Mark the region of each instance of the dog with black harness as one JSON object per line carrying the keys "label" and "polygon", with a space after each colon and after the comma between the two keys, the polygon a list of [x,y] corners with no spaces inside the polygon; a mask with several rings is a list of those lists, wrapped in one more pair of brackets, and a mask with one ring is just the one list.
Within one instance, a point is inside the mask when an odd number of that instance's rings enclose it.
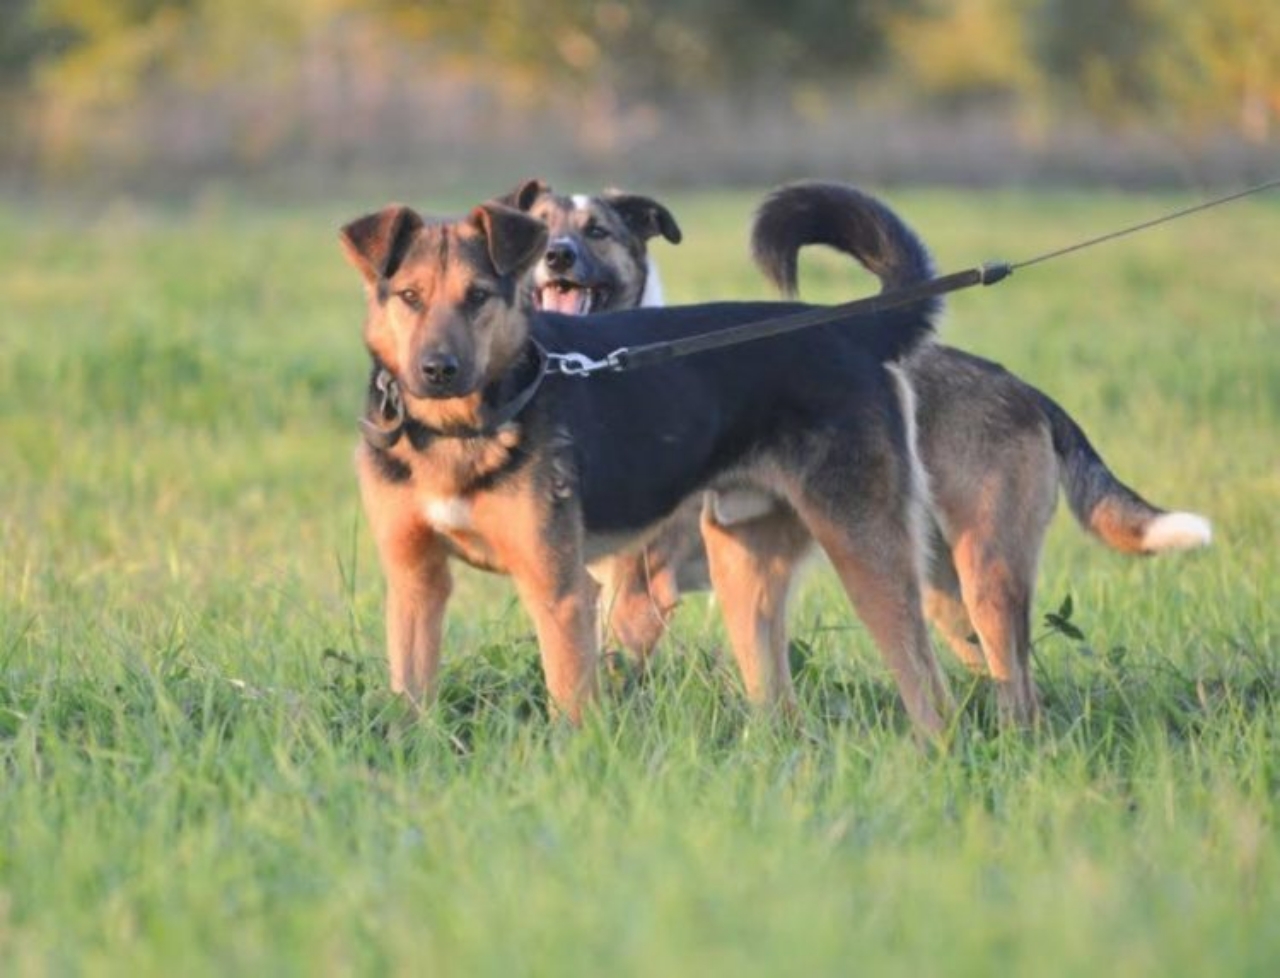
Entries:
{"label": "dog with black harness", "polygon": [[733,329],[807,320],[816,308],[792,302],[730,302],[613,312],[586,319],[536,309],[526,279],[546,252],[547,227],[522,211],[491,201],[457,220],[428,221],[409,207],[391,206],[346,224],[340,239],[366,290],[364,341],[372,359],[368,412],[355,458],[362,497],[387,583],[386,634],[392,687],[421,704],[434,693],[453,560],[511,576],[535,627],[549,692],[557,711],[577,721],[597,689],[593,562],[639,548],[683,502],[706,490],[747,490],[771,499],[771,510],[758,519],[730,526],[703,519],[710,575],[750,700],[787,711],[794,703],[787,657],[786,604],[796,566],[815,541],[826,552],[894,676],[916,728],[934,736],[946,729],[953,702],[932,652],[920,608],[925,494],[901,381],[890,364],[932,336],[937,300],[927,299],[868,315],[820,309],[822,325],[636,368],[581,376],[583,363],[607,363],[615,350],[653,341],[680,343]]}

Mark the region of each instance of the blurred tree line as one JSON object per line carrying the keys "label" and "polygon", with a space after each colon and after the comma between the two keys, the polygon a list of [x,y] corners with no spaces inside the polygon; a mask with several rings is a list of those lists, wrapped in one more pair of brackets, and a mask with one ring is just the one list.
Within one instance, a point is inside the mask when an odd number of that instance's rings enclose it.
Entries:
{"label": "blurred tree line", "polygon": [[820,115],[846,100],[893,97],[924,111],[943,113],[987,107],[1009,112],[1032,134],[1066,115],[1090,117],[1113,127],[1158,126],[1186,137],[1228,131],[1256,144],[1273,140],[1280,115],[1280,11],[1273,0],[730,0],[499,0],[0,0],[0,107],[10,136],[0,158],[38,170],[76,170],[105,155],[127,165],[160,142],[195,166],[215,141],[230,141],[236,159],[249,165],[287,148],[342,147],[396,122],[411,128],[482,111],[505,119],[561,113],[586,130],[585,151],[618,144],[617,129],[710,97],[743,107],[781,103],[802,114]]}

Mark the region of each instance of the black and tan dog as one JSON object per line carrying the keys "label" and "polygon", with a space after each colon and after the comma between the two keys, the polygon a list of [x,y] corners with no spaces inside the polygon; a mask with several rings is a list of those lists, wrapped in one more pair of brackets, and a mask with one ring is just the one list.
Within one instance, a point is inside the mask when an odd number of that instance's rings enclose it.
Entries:
{"label": "black and tan dog", "polygon": [[950,696],[929,644],[921,610],[922,480],[897,376],[885,365],[931,335],[932,302],[869,317],[848,317],[794,334],[679,359],[641,370],[572,377],[545,371],[548,353],[580,352],[597,360],[618,347],[715,330],[806,308],[796,303],[722,303],[610,313],[585,320],[535,309],[523,280],[544,253],[548,233],[540,220],[493,202],[456,221],[428,223],[409,207],[393,206],[353,221],[341,231],[345,252],[364,280],[368,305],[363,336],[373,360],[367,437],[356,452],[360,487],[387,581],[387,642],[392,686],[420,702],[434,690],[452,559],[511,575],[534,622],[550,696],[560,711],[575,720],[596,689],[595,592],[586,565],[637,545],[685,500],[709,487],[746,487],[777,501],[766,517],[739,525],[706,527],[712,579],[748,694],[756,702],[787,707],[791,698],[784,610],[795,566],[814,539],[828,555],[894,674],[908,712],[920,729],[936,733],[947,723]]}
{"label": "black and tan dog", "polygon": [[[1074,420],[1052,399],[995,364],[939,343],[920,344],[902,363],[916,398],[918,446],[931,489],[931,526],[926,611],[966,667],[995,677],[1004,714],[1023,723],[1034,717],[1038,703],[1029,669],[1030,613],[1041,547],[1062,484],[1071,510],[1081,524],[1114,549],[1130,553],[1150,553],[1205,545],[1211,537],[1209,522],[1194,514],[1167,512],[1148,503],[1114,476]],[[915,284],[931,275],[931,265],[914,235],[880,203],[850,186],[809,182],[784,187],[769,196],[758,211],[752,234],[754,256],[768,277],[789,295],[795,293],[799,251],[806,245],[824,244],[853,255],[878,277],[886,290]],[[614,632],[627,647],[643,655],[655,644],[678,595],[669,592],[707,586],[698,580],[699,546],[689,541],[689,526],[673,522],[649,545],[642,562],[634,558],[616,560],[611,582],[617,601],[610,617]],[[770,507],[769,500],[740,492],[713,500],[716,523],[734,523]]]}

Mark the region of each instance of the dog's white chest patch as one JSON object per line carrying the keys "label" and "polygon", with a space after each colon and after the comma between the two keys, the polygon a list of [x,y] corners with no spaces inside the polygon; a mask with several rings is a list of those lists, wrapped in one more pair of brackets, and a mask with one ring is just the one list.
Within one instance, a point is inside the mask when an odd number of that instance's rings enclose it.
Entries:
{"label": "dog's white chest patch", "polygon": [[659,308],[665,306],[665,300],[663,287],[656,263],[650,258],[646,258],[647,272],[644,290],[640,300],[640,306],[648,308]]}
{"label": "dog's white chest patch", "polygon": [[472,529],[472,504],[464,498],[454,496],[429,499],[425,502],[424,510],[426,518],[432,527],[440,531],[456,531]]}

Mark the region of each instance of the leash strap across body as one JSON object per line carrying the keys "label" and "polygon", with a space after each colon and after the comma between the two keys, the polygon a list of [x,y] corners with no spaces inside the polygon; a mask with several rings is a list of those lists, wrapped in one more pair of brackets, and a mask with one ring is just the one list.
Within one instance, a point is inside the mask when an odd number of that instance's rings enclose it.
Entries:
{"label": "leash strap across body", "polygon": [[597,372],[630,370],[662,363],[676,358],[791,332],[839,320],[854,314],[874,313],[975,286],[996,284],[1017,270],[1051,260],[1276,187],[1280,187],[1280,177],[1257,185],[1017,262],[993,262],[926,280],[917,284],[837,305],[815,308],[697,335],[618,349],[599,359],[577,352],[547,352],[548,370],[570,376],[588,376]]}
{"label": "leash strap across body", "polygon": [[617,349],[602,359],[594,359],[580,353],[547,353],[552,369],[571,376],[586,376],[603,370],[618,371],[642,368],[685,356],[797,331],[839,320],[854,314],[868,314],[913,303],[980,284],[990,285],[1000,281],[1012,272],[1013,266],[1006,263],[988,263],[977,267],[930,279],[911,286],[832,306],[825,306],[677,339]]}

